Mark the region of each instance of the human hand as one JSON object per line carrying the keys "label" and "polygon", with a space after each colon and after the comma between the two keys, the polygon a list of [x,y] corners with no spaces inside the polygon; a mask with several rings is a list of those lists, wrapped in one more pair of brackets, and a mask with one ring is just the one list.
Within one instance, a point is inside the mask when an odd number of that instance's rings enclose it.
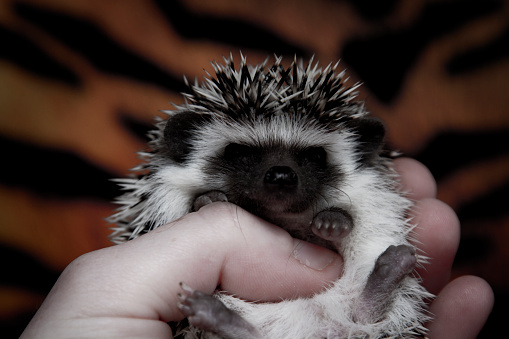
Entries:
{"label": "human hand", "polygon": [[21,338],[67,338],[71,337],[92,338],[171,338],[171,331],[166,322],[180,320],[184,317],[177,307],[177,293],[181,291],[178,283],[183,281],[203,292],[212,294],[218,285],[242,298],[250,300],[274,301],[312,294],[338,278],[342,270],[342,259],[336,253],[321,247],[294,239],[285,231],[229,203],[218,203],[204,206],[198,211],[124,244],[103,249],[83,255],[71,263],[64,271],[41,307],[23,334]]}
{"label": "human hand", "polygon": [[483,279],[473,276],[464,276],[449,282],[452,264],[459,244],[460,236],[460,226],[456,214],[449,206],[436,199],[436,183],[427,168],[417,161],[407,158],[395,159],[395,168],[400,173],[403,189],[411,193],[410,197],[416,201],[412,210],[414,221],[418,226],[415,233],[415,246],[419,247],[430,259],[430,264],[417,270],[423,280],[423,284],[429,292],[437,295],[436,299],[432,302],[429,309],[435,319],[427,325],[429,330],[428,337],[432,339],[438,338],[457,339],[476,338],[486,321],[493,307],[494,297],[491,287]]}
{"label": "human hand", "polygon": [[[211,294],[220,283],[221,288],[245,299],[269,301],[312,294],[338,278],[342,269],[342,259],[333,252],[291,238],[287,233],[233,205],[224,203],[210,205],[173,223],[161,227],[128,243],[89,253],[77,259],[66,268],[36,315],[23,334],[21,338],[116,337],[170,338],[172,333],[166,322],[179,320],[183,317],[177,307],[177,295],[180,281],[184,281],[195,288]],[[431,338],[474,338],[482,327],[492,307],[493,297],[490,287],[481,279],[474,277],[462,277],[446,285],[459,240],[459,224],[453,211],[444,204],[435,199],[436,187],[433,179],[425,167],[413,160],[404,158],[395,160],[396,169],[402,174],[402,185],[416,201],[413,216],[419,227],[416,231],[416,243],[431,259],[431,264],[418,271],[424,280],[424,285],[433,293],[441,292],[430,308],[436,319],[429,325]]]}

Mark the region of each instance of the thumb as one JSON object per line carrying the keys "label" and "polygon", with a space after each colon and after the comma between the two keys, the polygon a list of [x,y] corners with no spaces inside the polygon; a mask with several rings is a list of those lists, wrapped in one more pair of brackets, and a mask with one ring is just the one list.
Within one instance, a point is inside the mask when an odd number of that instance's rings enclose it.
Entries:
{"label": "thumb", "polygon": [[177,294],[180,290],[179,282],[184,282],[193,288],[211,294],[218,285],[227,292],[248,300],[276,300],[311,294],[323,288],[340,275],[343,263],[341,257],[329,250],[293,238],[285,231],[256,217],[235,205],[224,203],[215,203],[207,206],[176,221],[158,228],[140,237],[121,245],[109,247],[81,256],[66,268],[29,326],[34,331],[45,324],[61,324],[64,329],[67,320],[88,318],[91,327],[94,319],[141,319],[156,324],[153,320],[173,321],[184,318],[177,307]]}
{"label": "thumb", "polygon": [[284,230],[253,215],[234,205],[212,206],[203,210],[204,214],[224,213],[230,224],[225,231],[229,238],[221,243],[227,245],[224,260],[221,267],[220,288],[241,298],[263,301],[278,301],[284,298],[292,298],[309,295],[319,291],[338,278],[342,270],[343,264],[342,258],[335,252],[307,242],[293,238]]}
{"label": "thumb", "polygon": [[[123,245],[117,246],[119,250],[124,246],[129,250],[130,265],[144,268],[159,277],[143,276],[149,290],[168,291],[170,313],[176,313],[176,294],[182,281],[193,288],[211,294],[217,287],[241,298],[254,301],[277,301],[284,299],[310,295],[323,289],[339,277],[343,267],[343,260],[337,253],[316,245],[292,238],[286,231],[255,216],[235,205],[227,203],[216,203],[205,206],[197,212],[189,214],[175,222],[162,226],[147,234]],[[150,286],[161,282],[161,286]],[[150,269],[154,264],[159,267]],[[146,255],[150,250],[151,256]]]}

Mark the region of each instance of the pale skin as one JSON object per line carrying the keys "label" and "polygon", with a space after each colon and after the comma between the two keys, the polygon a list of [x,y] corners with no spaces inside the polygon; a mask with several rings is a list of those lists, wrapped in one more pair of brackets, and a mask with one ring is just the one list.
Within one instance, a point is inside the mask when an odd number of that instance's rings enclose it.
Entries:
{"label": "pale skin", "polygon": [[[342,267],[341,257],[324,248],[306,244],[292,238],[284,231],[229,203],[215,203],[204,207],[198,211],[125,244],[103,249],[83,255],[71,263],[62,274],[43,304],[20,338],[171,338],[172,334],[167,322],[184,318],[177,307],[177,294],[181,292],[179,284],[182,280],[194,288],[210,294],[220,285],[222,289],[248,300],[273,301],[312,294],[339,277]],[[417,202],[411,214],[418,225],[416,245],[431,257],[431,263],[419,271],[428,290],[438,296],[429,307],[436,319],[428,325],[430,338],[475,338],[484,324],[493,306],[493,294],[489,285],[480,278],[468,275],[449,282],[452,263],[459,244],[459,222],[453,210],[435,198],[436,185],[430,173],[423,165],[412,159],[402,158],[395,161],[396,168],[402,176],[402,185]]]}

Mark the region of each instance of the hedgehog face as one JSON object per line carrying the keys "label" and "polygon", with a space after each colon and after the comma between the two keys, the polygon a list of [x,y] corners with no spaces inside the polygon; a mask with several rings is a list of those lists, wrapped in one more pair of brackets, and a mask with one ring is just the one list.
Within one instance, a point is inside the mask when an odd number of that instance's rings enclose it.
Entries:
{"label": "hedgehog face", "polygon": [[[338,164],[337,157],[352,158],[353,153],[349,144],[350,133],[324,130],[317,125],[313,126],[303,120],[295,119],[295,115],[282,113],[276,117],[265,117],[253,120],[228,121],[186,111],[176,114],[169,119],[164,131],[167,150],[166,155],[178,166],[200,168],[204,182],[203,189],[195,192],[196,197],[211,190],[223,191],[230,202],[234,203],[262,218],[277,224],[290,231],[289,227],[306,228],[316,211],[328,205],[329,196],[336,200],[340,191],[334,188],[337,183],[342,181],[343,169]],[[331,154],[331,149],[340,150]]]}
{"label": "hedgehog face", "polygon": [[273,213],[301,213],[310,208],[313,202],[317,201],[324,190],[323,186],[332,181],[331,178],[335,177],[327,164],[327,154],[323,147],[289,148],[278,145],[268,146],[256,146],[231,143],[224,148],[224,152],[218,156],[211,158],[210,165],[206,171],[210,176],[219,175],[223,176],[224,187],[222,188],[229,200],[255,214],[270,220]]}

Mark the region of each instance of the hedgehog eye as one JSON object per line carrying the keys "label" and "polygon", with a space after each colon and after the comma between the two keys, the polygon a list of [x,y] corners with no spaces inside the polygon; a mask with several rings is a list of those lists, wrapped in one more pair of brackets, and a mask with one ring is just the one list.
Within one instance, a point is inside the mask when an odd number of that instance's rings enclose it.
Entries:
{"label": "hedgehog eye", "polygon": [[246,158],[252,156],[253,154],[253,149],[250,147],[245,145],[233,143],[231,143],[226,146],[224,150],[224,156],[226,160],[234,160],[242,158]]}
{"label": "hedgehog eye", "polygon": [[306,163],[313,163],[318,165],[322,167],[326,165],[327,155],[326,150],[322,147],[312,147],[302,151],[300,155],[302,161]]}

